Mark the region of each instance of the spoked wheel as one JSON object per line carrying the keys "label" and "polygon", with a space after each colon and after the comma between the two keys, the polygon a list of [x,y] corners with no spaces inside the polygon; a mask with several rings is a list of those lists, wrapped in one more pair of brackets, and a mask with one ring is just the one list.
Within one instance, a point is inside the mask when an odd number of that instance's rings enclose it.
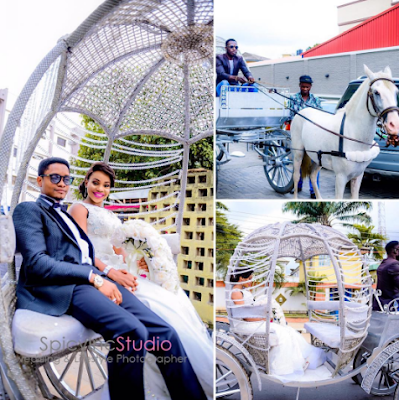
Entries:
{"label": "spoked wheel", "polygon": [[92,393],[101,389],[107,379],[107,369],[106,360],[108,349],[105,342],[102,340],[91,344],[84,345],[75,351],[57,359],[45,363],[43,367],[51,383],[64,400],[73,400],[84,399]]}
{"label": "spoked wheel", "polygon": [[290,149],[287,145],[291,142],[288,140],[278,140],[265,143],[264,153],[266,157],[265,158],[266,165],[264,167],[264,171],[267,179],[271,187],[277,192],[283,194],[290,192],[294,188],[293,173],[293,163]]}
{"label": "spoked wheel", "polygon": [[[374,381],[372,385],[370,393],[375,396],[388,396],[392,395],[395,391],[398,385],[399,375],[399,353],[395,353],[381,368],[378,372]],[[365,363],[370,355],[366,350],[361,348],[355,357],[354,364],[354,369]],[[356,383],[360,384],[363,378],[361,374],[359,374],[352,378]]]}
{"label": "spoked wheel", "polygon": [[235,355],[222,346],[216,345],[216,379],[215,383],[216,389],[216,398],[222,398],[234,395],[234,398],[245,400],[252,400],[253,396],[252,387],[249,377],[243,365]]}

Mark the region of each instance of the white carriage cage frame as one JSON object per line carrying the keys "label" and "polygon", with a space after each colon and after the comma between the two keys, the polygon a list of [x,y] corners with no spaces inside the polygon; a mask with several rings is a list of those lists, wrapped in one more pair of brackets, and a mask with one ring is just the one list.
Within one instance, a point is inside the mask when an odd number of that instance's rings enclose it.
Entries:
{"label": "white carriage cage frame", "polygon": [[[270,328],[273,317],[272,294],[274,290],[274,276],[279,258],[291,257],[302,263],[306,286],[306,293],[309,322],[304,326],[312,335],[312,344],[332,351],[337,355],[335,365],[331,364],[333,377],[347,366],[366,337],[372,311],[372,281],[366,260],[361,254],[359,249],[342,233],[330,227],[319,224],[290,223],[285,222],[272,224],[258,229],[251,233],[237,246],[231,259],[225,281],[226,287],[225,296],[227,313],[230,325],[230,332],[248,351],[259,370],[269,373]],[[251,289],[255,302],[251,305],[237,305],[231,298],[233,286],[237,283],[231,281],[231,275],[243,273],[249,271],[254,271]],[[239,326],[243,318],[265,318],[266,330],[243,333]],[[318,266],[314,257],[326,255],[331,262],[324,266]],[[322,277],[323,291],[318,288],[319,277]],[[326,289],[336,290],[331,299]],[[354,297],[349,289],[356,289]],[[332,339],[335,344],[328,344]],[[326,335],[330,339],[323,340]]]}
{"label": "white carriage cage frame", "polygon": [[[11,213],[20,200],[21,192],[33,184],[27,180],[28,169],[35,170],[30,163],[34,152],[50,124],[56,122],[67,139],[80,146],[104,150],[104,159],[117,171],[152,168],[182,163],[182,167],[158,178],[136,181],[116,181],[129,186],[118,189],[122,191],[136,184],[149,188],[173,183],[180,180],[180,190],[166,196],[171,204],[158,212],[175,208],[176,231],[180,233],[183,217],[189,161],[190,146],[202,139],[212,136],[214,120],[213,109],[214,90],[213,67],[213,0],[105,0],[72,34],[62,37],[35,69],[19,96],[8,118],[0,143],[0,203],[3,197],[14,138],[18,130],[19,139],[18,148],[20,165],[14,186],[11,203]],[[24,399],[38,399],[37,382],[33,379],[31,365],[21,363],[14,351],[11,326],[16,300],[15,291],[17,277],[14,260],[15,243],[10,215],[0,217],[1,238],[0,247],[1,262],[9,262],[8,272],[1,283],[0,308],[0,322],[2,329],[0,340],[3,362],[7,367],[7,374]],[[69,113],[85,114],[97,122],[105,134],[88,132],[81,128],[68,131],[72,120]],[[147,163],[127,164],[110,162],[111,151],[148,157],[152,160]],[[172,144],[162,145],[140,144],[123,138],[131,135],[152,135],[170,139]],[[82,179],[88,168],[71,166],[71,175]],[[70,154],[73,159],[91,163],[75,154]],[[57,146],[52,137],[46,136],[53,147]],[[161,230],[172,227],[160,226]]]}

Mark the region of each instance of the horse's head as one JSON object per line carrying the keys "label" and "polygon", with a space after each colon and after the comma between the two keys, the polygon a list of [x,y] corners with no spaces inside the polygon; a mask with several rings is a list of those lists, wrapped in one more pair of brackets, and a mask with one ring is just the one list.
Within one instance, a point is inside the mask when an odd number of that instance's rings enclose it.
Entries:
{"label": "horse's head", "polygon": [[397,99],[398,94],[398,90],[392,79],[392,74],[388,65],[383,71],[373,73],[365,64],[364,66],[365,72],[370,81],[369,84],[369,90],[367,100],[367,106],[370,114],[379,118],[381,121],[389,136],[387,144],[392,144],[396,147],[399,143],[399,111]]}

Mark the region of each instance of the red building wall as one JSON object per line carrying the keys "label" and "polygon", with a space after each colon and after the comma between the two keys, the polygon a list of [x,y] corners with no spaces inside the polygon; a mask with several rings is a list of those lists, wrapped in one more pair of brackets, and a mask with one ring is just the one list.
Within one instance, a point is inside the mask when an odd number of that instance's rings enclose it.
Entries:
{"label": "red building wall", "polygon": [[388,47],[399,46],[399,4],[394,6],[333,38],[303,53],[303,57],[312,57],[339,53]]}

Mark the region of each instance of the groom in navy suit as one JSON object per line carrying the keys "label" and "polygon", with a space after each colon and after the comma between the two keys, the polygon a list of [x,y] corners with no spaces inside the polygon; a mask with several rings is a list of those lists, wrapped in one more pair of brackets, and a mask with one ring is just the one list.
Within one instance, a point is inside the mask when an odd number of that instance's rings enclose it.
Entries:
{"label": "groom in navy suit", "polygon": [[[13,216],[17,240],[17,247],[23,256],[23,260],[17,290],[17,307],[55,316],[70,314],[84,325],[102,335],[107,342],[115,343],[108,356],[109,387],[111,400],[119,400],[129,397],[144,400],[143,375],[143,363],[136,361],[144,358],[145,353],[144,344],[148,339],[163,344],[164,350],[151,351],[160,361],[158,365],[165,381],[172,399],[206,399],[205,395],[193,370],[175,330],[145,306],[127,289],[107,278],[105,274],[93,265],[94,257],[94,249],[86,234],[66,211],[61,202],[65,197],[73,179],[70,175],[68,162],[61,158],[51,158],[40,161],[37,182],[41,189],[41,194],[36,202],[25,202],[18,204],[14,211]],[[176,362],[161,362],[168,358]]]}

